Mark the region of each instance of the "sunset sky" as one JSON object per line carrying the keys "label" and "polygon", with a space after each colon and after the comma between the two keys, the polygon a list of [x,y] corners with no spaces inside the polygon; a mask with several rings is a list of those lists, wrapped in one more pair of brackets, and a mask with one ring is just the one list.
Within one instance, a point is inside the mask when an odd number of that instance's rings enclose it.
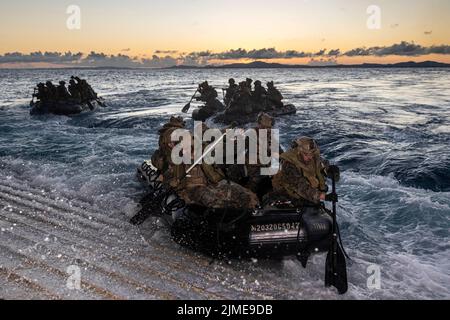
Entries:
{"label": "sunset sky", "polygon": [[[293,57],[273,56],[268,60],[289,63],[307,63],[313,61],[336,61],[340,63],[385,62],[433,60],[450,63],[450,0],[279,0],[275,1],[259,0],[236,1],[232,0],[100,0],[92,1],[82,0],[58,1],[42,0],[28,1],[22,0],[0,2],[0,66],[7,64],[42,63],[59,64],[58,59],[44,59],[27,57],[32,52],[67,52],[88,54],[93,51],[110,55],[125,55],[132,60],[147,58],[152,60],[154,65],[176,63],[195,63],[199,52],[221,53],[240,48],[250,51],[254,49],[275,48],[277,52],[295,51],[308,53],[304,57],[300,55]],[[387,47],[403,42],[419,45],[424,48],[416,53],[347,55],[342,54],[356,48]],[[69,15],[65,12],[69,5],[78,5],[81,10],[81,30],[70,30],[65,26]],[[381,29],[368,29],[367,22],[370,16],[366,11],[371,4],[381,8]],[[227,63],[237,61],[265,60],[246,56],[223,59],[213,55],[202,63]],[[328,52],[339,48],[340,54],[320,55],[313,57],[309,53],[317,53],[324,49]],[[15,52],[23,54],[17,58],[4,58],[6,54]],[[119,64],[128,59],[123,57],[113,63]],[[434,46],[439,47],[432,50],[426,49]]]}

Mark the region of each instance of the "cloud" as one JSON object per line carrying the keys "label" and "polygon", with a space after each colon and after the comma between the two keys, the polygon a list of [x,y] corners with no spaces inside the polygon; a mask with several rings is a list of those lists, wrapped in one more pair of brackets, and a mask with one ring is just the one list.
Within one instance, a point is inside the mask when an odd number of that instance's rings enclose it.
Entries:
{"label": "cloud", "polygon": [[214,53],[210,51],[191,52],[182,56],[183,58],[191,60],[198,60],[196,59],[205,60],[205,59],[212,60],[237,60],[242,59],[259,60],[282,59],[300,58],[313,56],[311,53],[307,53],[301,52],[294,50],[282,51],[278,51],[274,48],[268,48],[248,50],[240,48],[236,49],[232,49],[228,51],[218,53]]}
{"label": "cloud", "polygon": [[398,56],[416,56],[432,54],[450,54],[450,45],[442,45],[436,46],[426,47],[410,42],[403,41],[403,42],[389,46],[381,47],[373,47],[365,48],[365,47],[353,49],[344,53],[343,55],[351,57],[356,56],[377,56],[379,57],[391,55]]}
{"label": "cloud", "polygon": [[156,49],[155,54],[159,55],[160,54],[165,54],[167,55],[176,54],[180,51],[176,50],[157,50]]}
{"label": "cloud", "polygon": [[89,67],[128,67],[132,68],[141,66],[141,62],[137,58],[133,58],[127,55],[120,54],[116,55],[107,55],[103,53],[97,53],[93,51],[86,56],[81,59],[81,60],[77,62],[76,66]]}
{"label": "cloud", "polygon": [[82,53],[76,53],[74,54],[69,51],[65,53],[53,52],[44,52],[38,51],[27,54],[23,54],[19,52],[5,53],[4,55],[0,55],[0,63],[23,63],[34,62],[57,63],[70,63],[75,62],[81,59],[83,55]]}
{"label": "cloud", "polygon": [[330,56],[339,56],[341,52],[340,49],[336,49],[334,50],[330,50],[327,55]]}
{"label": "cloud", "polygon": [[152,58],[142,59],[141,61],[141,65],[142,67],[153,68],[158,68],[169,67],[174,66],[178,64],[178,60],[177,59],[170,56],[160,57],[156,55],[153,55]]}
{"label": "cloud", "polygon": [[226,63],[231,60],[265,60],[282,59],[309,58],[311,63],[332,63],[338,57],[374,56],[378,57],[389,56],[418,56],[432,54],[450,55],[450,45],[436,45],[427,47],[411,42],[404,41],[399,43],[388,46],[360,47],[343,52],[339,49],[323,49],[316,52],[308,52],[293,50],[280,51],[274,48],[267,48],[248,50],[240,48],[221,52],[199,51],[187,53],[174,50],[157,50],[150,58],[134,57],[124,54],[110,55],[100,52],[93,51],[88,54],[67,52],[63,53],[55,52],[43,52],[39,51],[26,54],[18,52],[6,53],[0,56],[0,64],[43,63],[73,67],[124,67],[135,68],[144,67],[149,68],[168,67],[181,64],[185,65],[200,66],[220,62]]}
{"label": "cloud", "polygon": [[312,58],[308,63],[309,66],[329,66],[338,65],[337,59],[333,57],[331,58],[322,58],[318,59]]}

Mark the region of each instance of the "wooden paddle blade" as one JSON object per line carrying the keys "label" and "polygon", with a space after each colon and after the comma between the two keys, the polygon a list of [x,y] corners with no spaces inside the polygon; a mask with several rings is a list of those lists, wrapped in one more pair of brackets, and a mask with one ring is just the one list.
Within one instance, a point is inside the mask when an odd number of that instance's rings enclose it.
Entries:
{"label": "wooden paddle blade", "polygon": [[189,102],[182,110],[183,113],[187,113],[189,110],[191,105]]}
{"label": "wooden paddle blade", "polygon": [[346,259],[344,254],[340,246],[338,244],[336,254],[337,252],[336,259],[336,265],[334,265],[333,260],[333,250],[329,250],[326,261],[325,284],[328,287],[333,286],[338,290],[339,294],[345,294],[348,290],[347,270],[346,263]]}

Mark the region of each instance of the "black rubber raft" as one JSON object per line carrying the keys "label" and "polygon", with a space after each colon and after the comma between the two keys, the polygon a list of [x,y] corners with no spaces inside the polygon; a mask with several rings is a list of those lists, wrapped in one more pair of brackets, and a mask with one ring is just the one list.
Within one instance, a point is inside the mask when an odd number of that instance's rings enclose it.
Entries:
{"label": "black rubber raft", "polygon": [[[180,245],[208,254],[216,258],[248,258],[281,259],[288,256],[294,256],[301,262],[302,266],[306,268],[309,258],[313,254],[328,252],[325,265],[325,287],[335,286],[340,294],[346,293],[348,288],[346,260],[347,256],[340,240],[339,230],[336,218],[336,203],[333,204],[333,211],[329,211],[323,206],[310,206],[298,208],[283,208],[275,207],[246,210],[216,209],[194,206],[187,206],[173,190],[168,190],[162,183],[158,181],[159,175],[150,161],[146,161],[138,169],[138,178],[149,188],[148,193],[141,201],[142,209],[129,221],[136,226],[145,222],[149,217],[163,218],[170,226],[172,239]],[[333,191],[336,183],[333,179]]]}
{"label": "black rubber raft", "polygon": [[306,265],[308,258],[311,254],[329,251],[332,232],[332,218],[324,207],[316,206],[284,209],[280,208],[272,208],[248,210],[214,209],[195,206],[185,206],[174,192],[169,192],[157,181],[158,175],[150,161],[146,161],[138,169],[138,178],[149,187],[149,194],[141,201],[142,209],[131,221],[135,225],[141,224],[149,217],[156,214],[168,217],[173,240],[184,246],[216,256],[247,257],[253,257],[277,259],[287,256],[297,256]]}
{"label": "black rubber raft", "polygon": [[[203,109],[195,109],[192,115],[193,120],[198,121],[205,121],[211,117],[214,123],[230,124],[235,123],[240,125],[250,123],[256,122],[259,112],[255,113],[247,114],[236,114],[221,112],[215,115],[210,113],[206,113]],[[273,110],[265,111],[266,113],[275,118],[283,116],[295,114],[297,110],[295,106],[291,104]]]}
{"label": "black rubber raft", "polygon": [[93,111],[101,105],[96,101],[91,101],[88,103],[81,103],[68,100],[70,101],[58,102],[43,102],[39,101],[30,103],[31,108],[30,113],[32,115],[53,114],[58,115],[67,115],[65,116],[76,115],[88,111]]}

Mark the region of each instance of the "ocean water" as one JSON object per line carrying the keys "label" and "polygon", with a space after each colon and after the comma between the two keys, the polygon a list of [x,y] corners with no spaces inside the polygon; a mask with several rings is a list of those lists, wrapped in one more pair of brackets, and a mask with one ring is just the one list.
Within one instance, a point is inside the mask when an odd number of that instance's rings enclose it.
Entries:
{"label": "ocean water", "polygon": [[[135,210],[144,189],[135,179],[136,167],[153,152],[157,145],[157,129],[172,115],[180,115],[181,108],[188,102],[199,82],[207,80],[216,87],[224,87],[231,76],[239,80],[249,77],[263,81],[274,80],[288,102],[297,105],[297,115],[278,119],[277,126],[281,133],[281,142],[287,148],[295,137],[307,135],[317,138],[325,158],[341,166],[343,173],[338,189],[341,198],[338,213],[344,244],[353,261],[349,269],[350,290],[345,299],[450,299],[450,69],[386,69],[254,70],[0,70],[0,180],[5,187],[17,185],[42,190],[42,194],[87,203],[103,214],[123,220],[124,225]],[[108,103],[109,107],[73,117],[49,115],[30,117],[29,102],[34,85],[39,81],[69,79],[73,73],[85,78]],[[295,260],[287,260],[280,264],[267,266],[246,262],[225,266],[227,271],[262,277],[281,277],[277,284],[292,293],[289,298],[308,298],[329,299],[342,298],[322,286],[324,256],[317,256],[305,272]],[[368,288],[370,266],[380,267],[381,289]],[[177,250],[163,230],[158,237]]]}

